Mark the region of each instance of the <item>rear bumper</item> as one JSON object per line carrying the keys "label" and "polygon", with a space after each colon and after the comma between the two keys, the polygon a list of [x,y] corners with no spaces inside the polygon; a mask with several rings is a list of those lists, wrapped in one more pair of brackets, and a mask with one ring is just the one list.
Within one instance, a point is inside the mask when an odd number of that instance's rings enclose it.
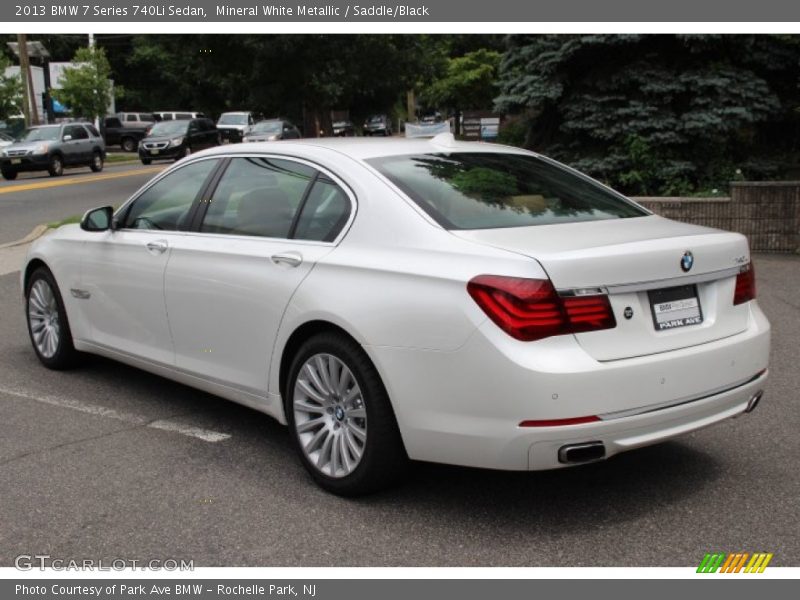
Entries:
{"label": "rear bumper", "polygon": [[[671,438],[742,413],[753,394],[764,388],[770,343],[770,325],[755,302],[750,303],[749,328],[737,335],[697,346],[641,357],[605,362],[594,361],[571,336],[560,336],[533,343],[516,342],[489,322],[484,323],[461,348],[451,353],[402,348],[366,347],[387,386],[409,456],[417,460],[508,470],[548,469],[566,466],[558,461],[558,451],[563,445],[603,441],[606,456]],[[566,419],[598,415],[603,421],[552,427],[519,427],[521,421]]]}

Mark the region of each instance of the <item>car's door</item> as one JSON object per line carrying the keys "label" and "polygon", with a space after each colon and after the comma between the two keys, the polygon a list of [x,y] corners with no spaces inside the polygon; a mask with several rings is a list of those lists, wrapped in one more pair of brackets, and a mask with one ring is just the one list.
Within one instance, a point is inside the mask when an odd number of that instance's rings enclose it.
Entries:
{"label": "car's door", "polygon": [[124,207],[116,216],[119,221],[117,229],[87,236],[82,272],[83,286],[87,298],[80,305],[91,327],[91,338],[97,344],[130,355],[169,365],[174,364],[174,353],[168,325],[164,295],[164,275],[171,248],[184,233],[190,222],[199,195],[218,163],[218,159],[205,159],[177,168],[155,182]]}
{"label": "car's door", "polygon": [[[166,303],[175,346],[177,366],[197,375],[258,396],[266,396],[270,360],[275,338],[284,312],[296,288],[319,260],[333,249],[333,243],[352,211],[352,198],[339,186],[326,178],[324,184],[318,171],[301,161],[262,156],[232,158],[212,195],[201,205],[207,210],[199,219],[196,233],[186,235],[173,247],[166,274]],[[320,233],[320,224],[310,226],[305,207],[318,205],[317,196],[334,191],[338,199],[330,206],[341,213],[330,221],[329,231]]]}
{"label": "car's door", "polygon": [[187,132],[187,142],[193,152],[201,150],[206,147],[204,138],[204,134],[198,121],[196,120],[192,120],[188,123]]}
{"label": "car's door", "polygon": [[68,125],[64,127],[61,146],[65,164],[73,165],[89,161],[88,151],[87,147],[89,138],[88,134],[81,125]]}

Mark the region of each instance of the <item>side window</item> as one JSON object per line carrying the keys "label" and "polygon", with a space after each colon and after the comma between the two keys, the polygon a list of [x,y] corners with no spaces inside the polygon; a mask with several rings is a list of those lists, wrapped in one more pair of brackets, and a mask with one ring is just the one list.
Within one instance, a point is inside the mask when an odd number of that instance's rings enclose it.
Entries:
{"label": "side window", "polygon": [[162,120],[166,120],[165,121],[169,120],[173,120],[173,116],[172,113],[163,113],[162,118]]}
{"label": "side window", "polygon": [[106,118],[105,123],[105,127],[108,128],[119,128],[121,127],[121,123],[119,119],[110,117],[111,118]]}
{"label": "side window", "polygon": [[92,125],[86,125],[85,127],[91,135],[92,136],[96,137],[100,137],[100,135],[96,128]]}
{"label": "side window", "polygon": [[126,121],[129,122],[133,122],[137,121],[137,116],[134,114],[127,114],[126,117]]}
{"label": "side window", "polygon": [[176,119],[188,119],[193,118],[193,115],[189,113],[176,113],[175,116]]}
{"label": "side window", "polygon": [[81,139],[88,138],[88,136],[81,126],[70,125],[64,128],[63,136],[70,136],[72,140],[76,140]]}
{"label": "side window", "polygon": [[298,221],[294,237],[298,239],[317,241],[333,241],[347,222],[350,214],[351,207],[349,199],[341,188],[325,176],[321,175],[314,184],[304,206]]}
{"label": "side window", "polygon": [[211,200],[201,228],[202,232],[258,236],[274,238],[288,238],[294,218],[309,182],[315,173],[314,169],[291,161],[269,158],[251,157],[232,159]]}
{"label": "side window", "polygon": [[188,219],[193,202],[216,165],[218,160],[203,160],[178,169],[163,178],[148,189],[134,201],[124,218],[123,229],[178,230],[188,226]]}

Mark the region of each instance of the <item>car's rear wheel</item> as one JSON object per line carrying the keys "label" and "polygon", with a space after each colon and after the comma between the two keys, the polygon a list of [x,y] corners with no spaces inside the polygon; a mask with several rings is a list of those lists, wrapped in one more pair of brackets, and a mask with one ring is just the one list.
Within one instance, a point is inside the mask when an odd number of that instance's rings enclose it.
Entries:
{"label": "car's rear wheel", "polygon": [[294,443],[304,465],[316,482],[325,489],[336,494],[350,496],[368,493],[390,486],[399,480],[405,472],[408,460],[387,393],[375,368],[361,347],[347,336],[331,332],[312,337],[301,346],[291,365],[284,403],[287,418]]}
{"label": "car's rear wheel", "polygon": [[3,168],[0,172],[2,173],[2,177],[7,180],[16,180],[18,173],[16,170],[9,168]]}
{"label": "car's rear wheel", "polygon": [[136,142],[133,138],[125,138],[121,140],[121,147],[123,151],[128,152],[135,152],[137,147]]}
{"label": "car's rear wheel", "polygon": [[93,153],[91,164],[90,162],[90,167],[93,172],[99,172],[103,170],[104,164],[103,158],[101,153],[97,151]]}
{"label": "car's rear wheel", "polygon": [[26,311],[28,330],[33,347],[40,361],[48,368],[58,370],[72,367],[79,361],[80,355],[74,348],[72,336],[62,298],[55,280],[48,269],[40,266],[29,278],[26,290]]}
{"label": "car's rear wheel", "polygon": [[63,160],[60,155],[53,155],[50,160],[48,170],[50,176],[62,176],[64,167]]}

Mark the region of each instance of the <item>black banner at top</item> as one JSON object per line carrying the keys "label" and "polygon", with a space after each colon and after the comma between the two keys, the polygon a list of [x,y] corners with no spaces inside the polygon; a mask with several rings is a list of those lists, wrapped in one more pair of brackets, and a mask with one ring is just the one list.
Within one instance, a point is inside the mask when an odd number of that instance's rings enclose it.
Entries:
{"label": "black banner at top", "polygon": [[134,22],[410,22],[702,22],[800,22],[800,3],[783,0],[728,0],[724,2],[717,0],[585,0],[527,0],[404,0],[387,2],[350,0],[305,1],[214,0],[12,0],[0,3],[0,22],[10,23],[83,22],[89,23]]}

